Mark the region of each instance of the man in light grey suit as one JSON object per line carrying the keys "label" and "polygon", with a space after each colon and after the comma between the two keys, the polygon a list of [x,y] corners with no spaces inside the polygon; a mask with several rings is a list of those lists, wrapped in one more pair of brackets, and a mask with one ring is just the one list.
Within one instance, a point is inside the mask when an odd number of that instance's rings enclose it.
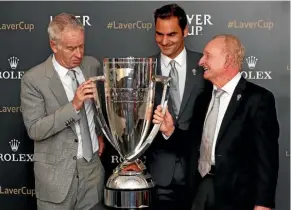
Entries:
{"label": "man in light grey suit", "polygon": [[100,64],[94,57],[84,56],[84,27],[75,16],[63,13],[56,16],[50,23],[48,27],[49,41],[53,54],[45,61],[26,72],[21,81],[21,103],[24,122],[29,136],[34,142],[34,160],[35,186],[38,210],[89,210],[103,198],[104,176],[104,169],[99,157],[103,152],[104,144],[100,129],[94,117],[95,106],[91,100],[96,89],[89,78],[96,75]]}

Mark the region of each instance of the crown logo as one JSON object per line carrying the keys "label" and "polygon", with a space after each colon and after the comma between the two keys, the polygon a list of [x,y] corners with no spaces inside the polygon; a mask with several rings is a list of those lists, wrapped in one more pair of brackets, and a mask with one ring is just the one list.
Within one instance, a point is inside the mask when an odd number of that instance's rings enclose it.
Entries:
{"label": "crown logo", "polygon": [[18,140],[14,139],[9,142],[9,143],[12,150],[14,152],[18,151],[18,150],[20,143]]}
{"label": "crown logo", "polygon": [[246,58],[246,61],[248,65],[249,69],[254,69],[258,60],[259,59],[254,56],[250,56]]}
{"label": "crown logo", "polygon": [[13,56],[8,59],[11,69],[14,69],[12,70],[16,69],[19,61],[20,60],[16,57]]}

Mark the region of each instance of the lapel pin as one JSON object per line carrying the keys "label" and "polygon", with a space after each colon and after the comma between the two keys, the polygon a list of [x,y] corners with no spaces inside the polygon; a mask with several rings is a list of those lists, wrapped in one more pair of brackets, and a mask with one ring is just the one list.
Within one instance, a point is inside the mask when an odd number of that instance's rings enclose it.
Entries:
{"label": "lapel pin", "polygon": [[241,94],[238,94],[237,97],[237,101],[239,101],[241,97]]}
{"label": "lapel pin", "polygon": [[193,76],[194,75],[196,75],[196,69],[192,69]]}

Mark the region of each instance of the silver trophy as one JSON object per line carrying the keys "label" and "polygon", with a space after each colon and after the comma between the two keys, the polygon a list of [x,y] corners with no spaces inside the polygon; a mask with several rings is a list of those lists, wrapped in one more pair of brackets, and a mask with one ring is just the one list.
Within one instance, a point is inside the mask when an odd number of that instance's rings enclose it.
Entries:
{"label": "silver trophy", "polygon": [[[104,83],[106,106],[106,112],[109,125],[108,126],[102,113],[98,92],[97,91],[94,100],[97,110],[97,120],[104,134],[122,158],[123,162],[116,167],[106,183],[104,197],[104,202],[106,206],[117,208],[124,208],[128,209],[137,208],[146,208],[150,206],[154,193],[155,184],[142,161],[138,158],[147,150],[160,128],[160,124],[155,124],[149,134],[149,131],[151,126],[154,104],[156,82],[163,82],[163,91],[161,103],[164,113],[168,99],[168,89],[170,78],[156,75],[156,59],[152,58],[137,58],[130,57],[126,58],[104,58],[104,76],[97,76],[90,79],[95,82],[103,81]],[[127,166],[135,165],[138,170],[124,170]]]}

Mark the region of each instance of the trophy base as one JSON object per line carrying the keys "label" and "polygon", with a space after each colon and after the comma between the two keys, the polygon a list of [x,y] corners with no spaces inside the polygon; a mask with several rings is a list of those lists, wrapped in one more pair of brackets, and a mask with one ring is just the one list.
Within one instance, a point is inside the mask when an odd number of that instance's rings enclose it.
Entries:
{"label": "trophy base", "polygon": [[131,190],[124,190],[110,189],[106,187],[104,196],[105,196],[104,203],[107,206],[112,208],[125,209],[138,209],[149,208],[152,202],[153,195],[154,193],[153,189],[149,189]]}
{"label": "trophy base", "polygon": [[107,182],[104,192],[104,204],[109,207],[123,209],[134,209],[149,208],[153,200],[154,196],[154,189],[155,185],[149,173],[145,175],[140,172],[128,171],[124,171],[116,174],[111,175]]}

